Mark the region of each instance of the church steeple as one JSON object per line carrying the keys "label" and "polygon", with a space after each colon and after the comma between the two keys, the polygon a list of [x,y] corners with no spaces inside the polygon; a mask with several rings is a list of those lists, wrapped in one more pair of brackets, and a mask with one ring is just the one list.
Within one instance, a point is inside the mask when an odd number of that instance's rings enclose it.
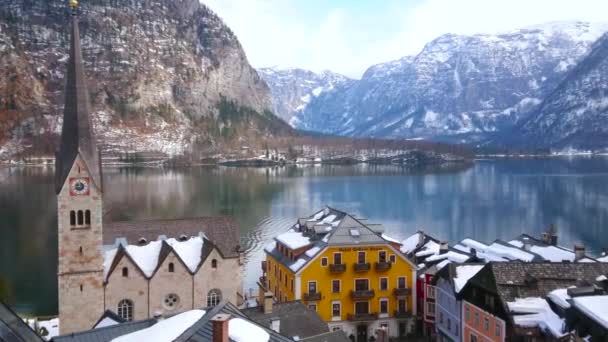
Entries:
{"label": "church steeple", "polygon": [[86,165],[91,176],[91,180],[101,193],[102,183],[100,157],[97,147],[90,116],[90,105],[89,96],[86,84],[86,77],[84,72],[78,21],[78,0],[71,0],[70,4],[72,8],[71,25],[71,35],[70,54],[67,69],[67,79],[65,91],[65,103],[60,148],[56,156],[56,192],[59,193],[64,185],[78,154]]}

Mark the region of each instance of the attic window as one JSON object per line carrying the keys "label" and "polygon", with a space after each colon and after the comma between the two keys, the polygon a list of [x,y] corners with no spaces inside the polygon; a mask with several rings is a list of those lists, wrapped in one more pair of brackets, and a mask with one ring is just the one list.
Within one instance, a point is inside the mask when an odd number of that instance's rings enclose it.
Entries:
{"label": "attic window", "polygon": [[140,237],[138,241],[138,244],[141,245],[145,245],[147,243],[147,239],[143,237]]}
{"label": "attic window", "polygon": [[184,234],[182,234],[179,238],[180,241],[186,241],[188,240],[188,236]]}
{"label": "attic window", "polygon": [[168,272],[173,273],[174,273],[174,263],[169,263],[168,268]]}
{"label": "attic window", "polygon": [[360,235],[360,231],[357,229],[350,229],[350,235],[354,237],[359,237]]}

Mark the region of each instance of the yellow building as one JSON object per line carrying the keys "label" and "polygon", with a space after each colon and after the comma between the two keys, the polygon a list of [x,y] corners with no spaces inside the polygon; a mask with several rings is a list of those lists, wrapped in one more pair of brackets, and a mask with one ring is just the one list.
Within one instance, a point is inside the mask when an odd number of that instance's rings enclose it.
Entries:
{"label": "yellow building", "polygon": [[265,290],[273,293],[276,300],[282,302],[296,300],[301,300],[328,322],[331,330],[341,329],[349,336],[354,335],[357,341],[364,341],[378,334],[378,329],[385,329],[390,337],[403,336],[413,330],[416,306],[415,283],[415,265],[400,252],[400,243],[384,234],[381,226],[367,224],[346,213],[330,208],[326,208],[307,218],[302,218],[288,231],[278,236],[265,248],[266,260],[261,264],[264,274],[260,279],[260,284]]}

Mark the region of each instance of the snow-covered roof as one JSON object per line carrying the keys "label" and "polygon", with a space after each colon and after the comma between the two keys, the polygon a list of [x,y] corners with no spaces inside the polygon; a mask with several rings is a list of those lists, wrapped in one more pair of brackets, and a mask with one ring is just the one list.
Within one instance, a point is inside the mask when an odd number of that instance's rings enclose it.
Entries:
{"label": "snow-covered roof", "polygon": [[[554,262],[571,261],[571,262],[575,260],[575,254],[574,252],[561,247],[549,245],[545,246],[532,244],[534,245],[529,246],[529,251],[533,253],[537,254],[543,258],[548,261]],[[520,240],[513,240],[508,243],[519,248],[523,248],[526,244]]]}
{"label": "snow-covered roof", "polygon": [[303,233],[294,231],[289,231],[279,235],[275,239],[290,249],[294,250],[308,246],[311,244],[310,238],[303,235]]}
{"label": "snow-covered roof", "polygon": [[398,244],[402,244],[398,240],[389,236],[384,233],[382,233],[381,236],[384,240],[394,243]]}
{"label": "snow-covered roof", "polygon": [[407,238],[401,242],[402,245],[400,249],[402,253],[407,254],[411,253],[412,252],[417,248],[418,244],[420,241],[420,236],[421,232],[416,232],[416,233]]}
{"label": "snow-covered roof", "polygon": [[181,335],[189,328],[204,316],[205,311],[201,310],[191,310],[161,321],[148,328],[141,330],[113,339],[112,342],[139,342],[143,341],[150,342],[161,342],[172,341],[176,339]]}
{"label": "snow-covered roof", "polygon": [[506,302],[510,312],[514,314],[513,317],[514,324],[521,327],[532,328],[538,327],[543,331],[549,332],[552,336],[557,338],[561,337],[566,333],[564,320],[557,315],[551,308],[545,299],[536,297],[530,297],[526,298],[518,298],[513,302]]}
{"label": "snow-covered roof", "polygon": [[455,292],[458,293],[462,290],[469,280],[474,276],[482,269],[483,269],[484,265],[460,265],[456,267],[456,275],[454,279]]}
{"label": "snow-covered roof", "polygon": [[608,296],[604,295],[605,296],[591,296],[575,297],[572,301],[573,305],[587,316],[592,319],[603,327],[608,329]]}
{"label": "snow-covered roof", "polygon": [[197,236],[183,241],[172,239],[152,241],[144,245],[119,245],[118,247],[109,249],[104,252],[104,279],[108,279],[109,273],[115,260],[118,256],[118,251],[122,249],[126,255],[128,255],[147,278],[150,278],[158,267],[160,261],[161,251],[164,245],[175,253],[184,263],[190,272],[194,273],[202,261],[204,241],[204,237]]}
{"label": "snow-covered roof", "polygon": [[250,322],[241,318],[234,318],[230,319],[228,328],[229,332],[229,337],[236,342],[268,342],[271,336],[262,328],[257,325]]}
{"label": "snow-covered roof", "polygon": [[569,302],[567,301],[571,299],[572,298],[568,295],[566,288],[558,289],[552,291],[547,295],[547,299],[548,299],[555,304],[561,307],[562,308],[567,309],[571,306]]}

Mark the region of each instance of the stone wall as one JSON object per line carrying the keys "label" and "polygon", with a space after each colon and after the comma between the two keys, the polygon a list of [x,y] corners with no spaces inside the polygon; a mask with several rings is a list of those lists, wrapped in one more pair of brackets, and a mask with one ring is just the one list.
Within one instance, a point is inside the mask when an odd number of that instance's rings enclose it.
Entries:
{"label": "stone wall", "polygon": [[[103,259],[101,247],[102,243],[102,202],[101,193],[97,187],[90,181],[89,195],[75,196],[70,195],[69,183],[71,178],[90,177],[85,164],[78,156],[63,187],[57,198],[58,202],[58,286],[60,329],[61,334],[90,329],[103,313]],[[70,221],[70,211],[91,210],[91,224],[71,226]]]}
{"label": "stone wall", "polygon": [[[243,282],[242,267],[239,262],[239,258],[223,259],[215,248],[210,254],[199,270],[194,276],[194,281],[195,285],[194,292],[194,303],[195,307],[203,308],[207,306],[207,295],[209,291],[216,288],[221,290],[222,294],[222,299],[230,302],[236,305],[240,305],[240,300],[237,294],[243,292]],[[212,261],[217,259],[217,269],[212,268]]]}
{"label": "stone wall", "polygon": [[[118,303],[124,299],[128,299],[132,301],[134,305],[133,316],[133,320],[140,320],[149,318],[152,313],[149,309],[149,292],[148,281],[128,257],[123,257],[113,272],[109,277],[105,289],[105,308],[117,313]],[[122,271],[125,266],[128,270],[128,277],[123,277]]]}
{"label": "stone wall", "polygon": [[[150,311],[153,316],[157,311],[166,314],[194,309],[193,304],[193,277],[184,265],[172,251],[162,263],[150,282]],[[164,303],[165,298],[170,294],[175,294],[179,299],[175,306],[169,306]],[[169,265],[171,262],[174,266],[174,272],[169,272]]]}

